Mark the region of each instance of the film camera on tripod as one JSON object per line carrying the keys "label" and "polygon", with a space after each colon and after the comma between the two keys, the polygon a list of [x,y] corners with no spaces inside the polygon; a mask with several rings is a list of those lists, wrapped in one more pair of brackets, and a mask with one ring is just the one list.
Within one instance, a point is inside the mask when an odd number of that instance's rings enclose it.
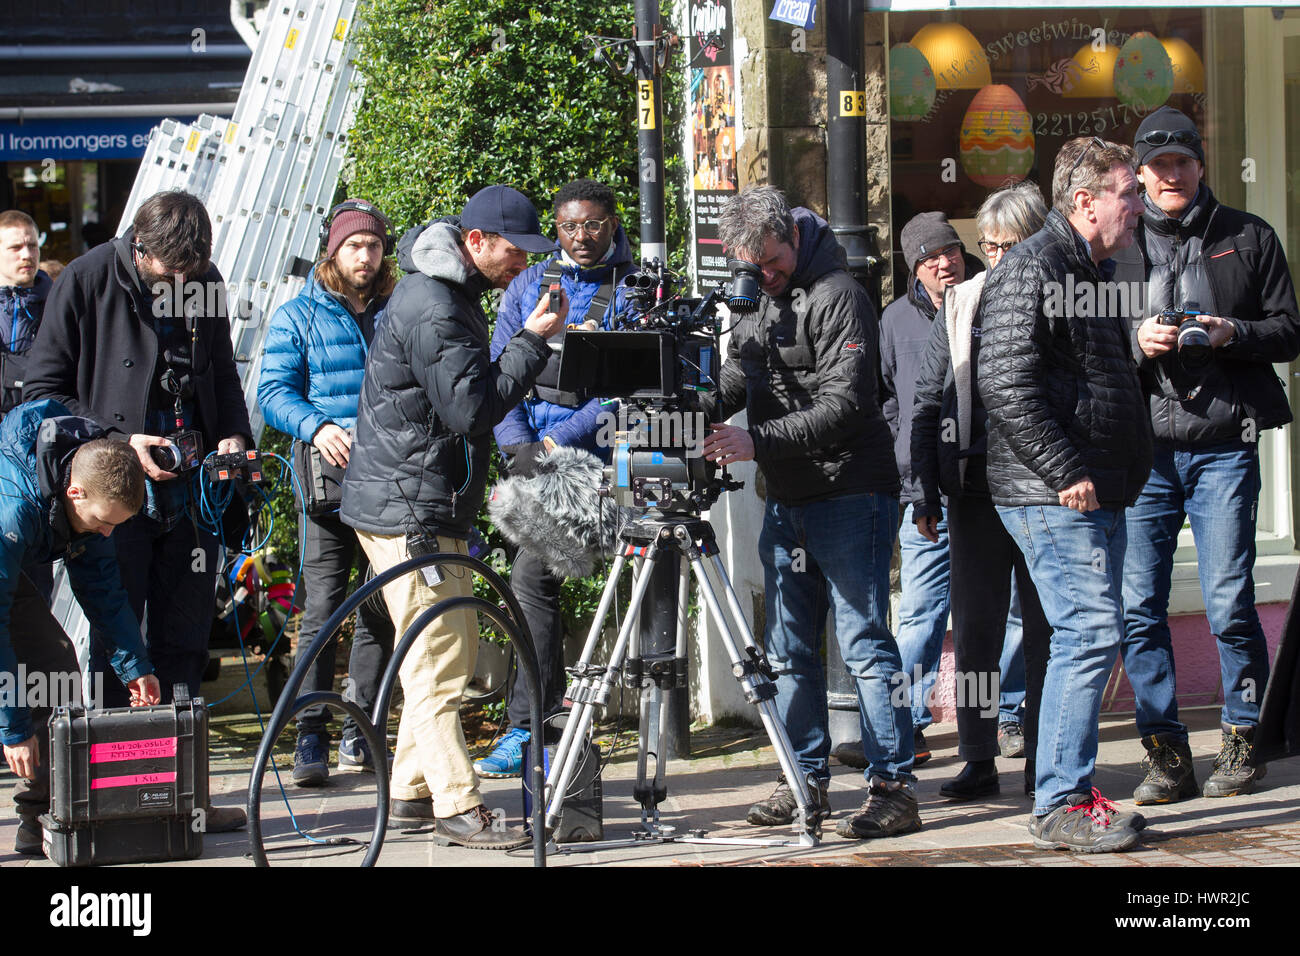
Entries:
{"label": "film camera on tripod", "polygon": [[[561,816],[573,782],[589,764],[586,740],[597,709],[606,706],[616,683],[641,691],[637,777],[633,792],[641,807],[642,832],[615,845],[707,839],[700,830],[677,834],[675,827],[660,825],[658,807],[666,797],[667,730],[672,696],[688,687],[687,612],[691,575],[719,634],[746,699],[755,705],[798,803],[796,832],[803,845],[815,844],[820,821],[787,735],[776,715],[774,674],[750,630],[725,569],[711,524],[699,517],[724,491],[741,486],[701,454],[707,421],[700,395],[715,392],[720,360],[719,337],[727,315],[754,311],[759,300],[759,269],[751,263],[732,260],[732,282],[718,286],[701,300],[679,295],[680,278],[654,260],[624,279],[629,304],[609,332],[568,331],[560,364],[559,388],[621,401],[619,427],[610,440],[612,459],[604,469],[598,494],[636,515],[618,533],[620,544],[580,659],[569,671],[572,708],[559,744],[550,752],[546,788],[546,827],[561,837],[566,829]],[[624,565],[633,564],[632,596],[607,664],[592,662]],[[740,841],[783,846],[786,840]]]}

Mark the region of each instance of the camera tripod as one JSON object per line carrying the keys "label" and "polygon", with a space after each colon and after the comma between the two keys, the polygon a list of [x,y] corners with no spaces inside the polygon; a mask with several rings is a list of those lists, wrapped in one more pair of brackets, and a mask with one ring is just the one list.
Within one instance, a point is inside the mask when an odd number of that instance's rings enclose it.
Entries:
{"label": "camera tripod", "polygon": [[[718,550],[711,523],[693,514],[664,514],[638,519],[619,534],[625,546],[615,559],[579,661],[568,671],[575,679],[567,694],[573,705],[546,781],[546,827],[555,828],[571,781],[585,753],[583,741],[592,724],[596,708],[607,706],[612,689],[621,678],[625,686],[650,689],[641,699],[635,796],[641,805],[641,831],[631,839],[555,847],[557,851],[582,852],[618,846],[674,842],[767,846],[817,846],[821,819],[811,801],[809,784],[800,773],[787,733],[776,715],[774,674],[748,626]],[[718,629],[736,677],[748,701],[755,704],[783,772],[797,799],[794,822],[796,839],[707,838],[702,830],[681,832],[660,823],[658,806],[666,797],[666,751],[670,690],[687,687],[686,633],[690,575],[693,571],[702,600]],[[640,654],[639,622],[657,565],[678,559],[676,641],[674,652]],[[592,662],[622,572],[630,557],[634,560],[630,606],[606,666]],[[650,755],[655,759],[653,780],[647,780]],[[718,596],[723,591],[734,628]]]}

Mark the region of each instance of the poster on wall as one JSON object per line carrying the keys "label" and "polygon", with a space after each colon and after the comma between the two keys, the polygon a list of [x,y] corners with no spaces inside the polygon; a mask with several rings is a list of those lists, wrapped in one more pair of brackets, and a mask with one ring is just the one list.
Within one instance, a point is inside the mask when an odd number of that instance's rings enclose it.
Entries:
{"label": "poster on wall", "polygon": [[[718,234],[718,217],[721,203],[737,191],[737,120],[731,0],[689,0],[690,30],[689,48],[690,60],[687,91],[689,122],[687,133],[693,196],[692,210],[695,240],[695,268],[698,289],[706,289],[729,277]],[[720,41],[716,46],[711,42],[715,37]]]}

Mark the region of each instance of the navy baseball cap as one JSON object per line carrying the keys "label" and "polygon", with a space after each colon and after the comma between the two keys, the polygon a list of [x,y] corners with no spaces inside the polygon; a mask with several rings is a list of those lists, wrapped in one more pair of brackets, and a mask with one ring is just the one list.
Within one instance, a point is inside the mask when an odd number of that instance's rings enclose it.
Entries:
{"label": "navy baseball cap", "polygon": [[490,185],[476,192],[465,205],[461,214],[461,227],[499,234],[518,248],[530,253],[548,253],[556,250],[556,244],[543,235],[536,211],[526,196],[512,188],[501,185]]}

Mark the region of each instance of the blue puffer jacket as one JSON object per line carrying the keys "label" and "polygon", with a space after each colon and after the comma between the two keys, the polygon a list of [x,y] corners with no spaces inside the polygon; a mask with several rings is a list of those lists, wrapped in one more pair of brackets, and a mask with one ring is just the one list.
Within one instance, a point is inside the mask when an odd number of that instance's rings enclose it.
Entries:
{"label": "blue puffer jacket", "polygon": [[[575,408],[550,403],[530,395],[510,411],[494,431],[498,445],[504,447],[537,442],[548,436],[558,445],[580,447],[599,455],[603,452],[596,447],[601,401],[594,398]],[[561,270],[561,284],[569,300],[568,325],[581,324],[586,318],[591,301],[615,267],[626,275],[634,259],[621,224],[613,237],[613,253],[607,259],[588,271],[568,265]],[[534,265],[514,279],[504,294],[497,316],[491,344],[491,355],[494,360],[522,327],[542,295],[542,278],[547,269],[561,258],[558,254],[547,261]],[[623,308],[625,297],[622,286],[616,286],[614,299],[604,315],[602,325],[608,330],[613,315]]]}
{"label": "blue puffer jacket", "polygon": [[314,269],[303,292],[276,310],[268,329],[257,397],[266,422],[277,430],[309,443],[322,425],[332,422],[345,430],[354,427],[368,349],[357,321],[341,301],[316,280]]}
{"label": "blue puffer jacket", "polygon": [[[110,538],[91,534],[74,534],[69,525],[61,493],[63,469],[75,448],[89,437],[102,437],[103,432],[89,419],[64,417],[63,428],[42,434],[41,424],[47,419],[69,416],[67,408],[56,402],[47,400],[18,405],[0,422],[0,674],[16,675],[18,662],[10,640],[11,619],[12,602],[23,569],[63,558],[73,592],[92,626],[115,645],[110,662],[124,684],[153,671],[143,646],[139,626],[120,581],[116,550]],[[29,712],[26,707],[0,706],[0,742],[10,747],[29,738],[33,731]]]}

